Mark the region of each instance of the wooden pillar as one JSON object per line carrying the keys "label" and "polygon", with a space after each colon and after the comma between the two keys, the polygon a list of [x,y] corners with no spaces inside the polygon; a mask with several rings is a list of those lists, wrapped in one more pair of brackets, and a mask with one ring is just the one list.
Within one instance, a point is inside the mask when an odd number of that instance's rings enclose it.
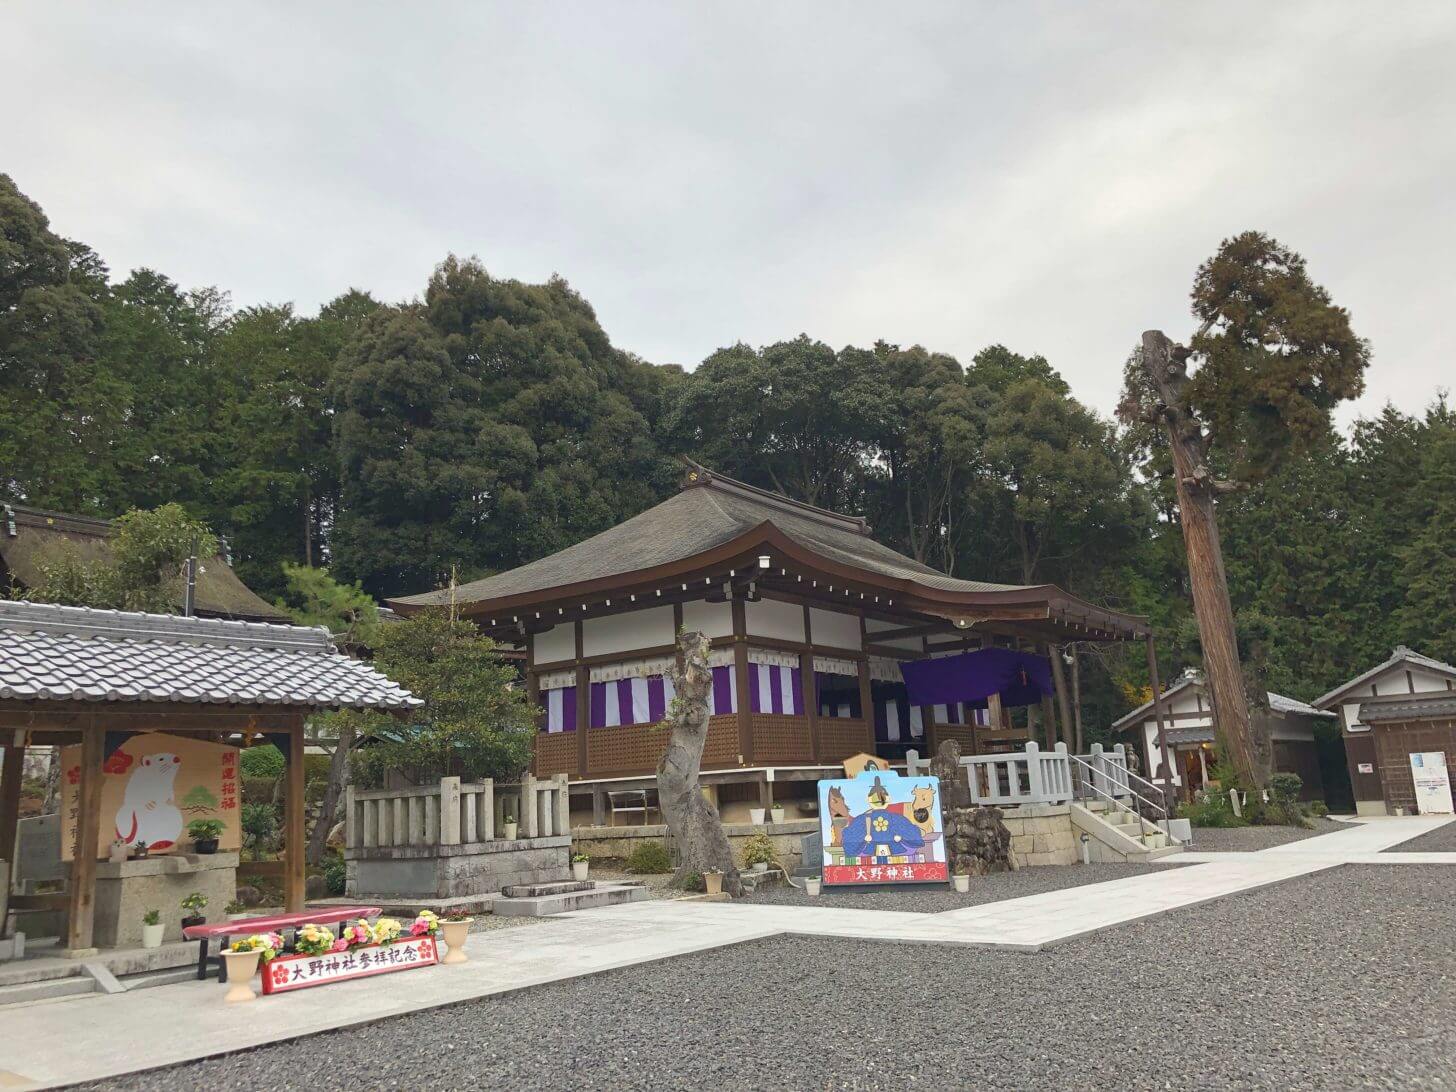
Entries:
{"label": "wooden pillar", "polygon": [[[4,765],[0,769],[0,859],[13,862],[17,835],[22,777],[26,748],[23,742],[4,745],[0,758]],[[15,732],[16,741],[24,739],[24,733]]]}
{"label": "wooden pillar", "polygon": [[72,955],[93,950],[96,868],[98,857],[101,791],[104,778],[103,769],[104,732],[91,715],[82,729],[81,759],[77,798],[78,802],[76,851],[72,862],[66,947]]}
{"label": "wooden pillar", "polygon": [[582,662],[584,658],[584,622],[579,619],[574,622],[574,652],[576,664],[575,679],[576,699],[577,763],[578,775],[586,778],[589,768],[589,753],[590,685],[589,670]]}
{"label": "wooden pillar", "polygon": [[862,719],[865,725],[866,750],[872,753],[875,749],[876,743],[874,727],[875,723],[871,681],[869,670],[868,637],[867,624],[862,607],[859,613],[861,642],[860,649],[863,657],[859,662],[858,677]]}
{"label": "wooden pillar", "polygon": [[811,611],[806,603],[803,607],[803,617],[805,648],[800,654],[801,687],[803,704],[810,741],[810,752],[812,760],[817,763],[825,760],[819,736],[819,721],[816,678],[814,668]]}
{"label": "wooden pillar", "polygon": [[1005,716],[999,693],[993,693],[987,696],[987,703],[989,730],[998,732],[1004,730],[1008,727],[1004,721]]}
{"label": "wooden pillar", "polygon": [[735,682],[740,758],[743,765],[753,765],[752,717],[750,692],[746,616],[746,605],[743,599],[734,597],[731,607],[732,616]]}
{"label": "wooden pillar", "polygon": [[298,716],[290,726],[288,743],[289,751],[286,768],[285,819],[286,856],[284,878],[285,912],[298,913],[304,910],[306,881],[305,830],[305,758],[304,717]]}
{"label": "wooden pillar", "polygon": [[[927,753],[930,757],[934,757],[938,752],[938,744],[933,730],[935,726],[935,714],[933,705],[920,706]],[[930,643],[927,636],[922,636],[922,651],[925,659],[929,659]]]}
{"label": "wooden pillar", "polygon": [[1053,750],[1058,741],[1057,726],[1052,700],[1049,695],[1043,695],[1040,704],[1043,723],[1043,732],[1046,749]]}
{"label": "wooden pillar", "polygon": [[1157,725],[1158,743],[1165,775],[1164,790],[1170,812],[1175,790],[1172,781],[1174,770],[1168,749],[1162,690],[1159,678],[1155,640],[1150,632],[1146,641],[1146,652],[1148,668],[1153,697],[1152,702]]}
{"label": "wooden pillar", "polygon": [[540,734],[546,726],[546,710],[540,706],[539,676],[534,668],[534,635],[528,632],[524,636],[525,676],[528,703],[538,710],[532,719],[537,735],[532,738],[532,758],[530,767],[534,772],[537,768],[537,746]]}

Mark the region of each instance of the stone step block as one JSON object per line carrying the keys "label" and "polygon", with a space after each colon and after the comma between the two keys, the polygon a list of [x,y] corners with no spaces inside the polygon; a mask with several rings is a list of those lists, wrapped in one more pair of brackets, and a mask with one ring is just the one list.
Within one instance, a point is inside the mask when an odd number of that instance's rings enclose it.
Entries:
{"label": "stone step block", "polygon": [[535,898],[545,896],[592,890],[596,885],[594,881],[563,881],[505,886],[502,890],[502,895],[506,898]]}
{"label": "stone step block", "polygon": [[27,1005],[59,998],[92,994],[96,992],[97,982],[89,976],[78,975],[73,977],[32,982],[0,988],[0,1009],[12,1005]]}
{"label": "stone step block", "polygon": [[495,914],[503,916],[547,916],[584,909],[641,901],[650,897],[644,887],[635,885],[600,884],[591,890],[570,892],[527,898],[503,898],[496,901],[494,908]]}

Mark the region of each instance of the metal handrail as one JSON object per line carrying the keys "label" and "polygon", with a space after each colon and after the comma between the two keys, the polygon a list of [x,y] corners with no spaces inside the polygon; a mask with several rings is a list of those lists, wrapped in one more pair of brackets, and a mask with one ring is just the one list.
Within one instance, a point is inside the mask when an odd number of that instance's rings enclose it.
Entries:
{"label": "metal handrail", "polygon": [[[1069,758],[1092,774],[1091,778],[1085,777],[1081,779],[1082,784],[1096,794],[1100,795],[1115,806],[1136,816],[1141,824],[1143,820],[1141,814],[1096,784],[1097,768],[1080,756],[1068,754]],[[1134,798],[1160,813],[1167,826],[1163,831],[1171,844],[1180,845],[1184,844],[1171,831],[1171,817],[1166,807],[1143,796],[1129,787],[1128,790]]]}

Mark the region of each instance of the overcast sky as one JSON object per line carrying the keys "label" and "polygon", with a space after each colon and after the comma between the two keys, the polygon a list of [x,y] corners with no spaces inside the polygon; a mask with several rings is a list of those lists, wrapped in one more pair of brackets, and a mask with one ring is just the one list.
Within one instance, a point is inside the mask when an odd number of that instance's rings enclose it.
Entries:
{"label": "overcast sky", "polygon": [[1230,233],[1258,227],[1298,250],[1375,348],[1363,413],[1389,400],[1416,411],[1453,378],[1450,323],[1456,292],[1456,4],[1296,2],[1189,4],[511,3],[58,3],[7,3],[0,19],[0,167],[47,210],[57,231],[95,246],[116,276],[149,265],[190,286],[216,284],[242,304],[293,301],[305,313],[352,286],[392,301],[419,295],[433,265],[449,252],[478,255],[495,275],[536,281],[559,272],[590,300],[615,344],[655,362],[692,365],[738,339],[760,345],[804,332],[833,344],[918,343],[968,359],[989,342],[1047,355],[1082,399],[1110,413],[1127,352],[1145,327],[1188,334],[1187,292],[1196,266]]}

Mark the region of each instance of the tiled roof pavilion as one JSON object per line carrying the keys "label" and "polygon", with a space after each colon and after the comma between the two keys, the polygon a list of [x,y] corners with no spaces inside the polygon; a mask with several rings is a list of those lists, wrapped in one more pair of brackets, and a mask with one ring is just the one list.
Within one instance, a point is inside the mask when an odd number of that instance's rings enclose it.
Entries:
{"label": "tiled roof pavilion", "polygon": [[336,652],[324,628],[146,614],[0,600],[0,699],[194,703],[370,709],[401,711],[423,703],[368,665]]}

